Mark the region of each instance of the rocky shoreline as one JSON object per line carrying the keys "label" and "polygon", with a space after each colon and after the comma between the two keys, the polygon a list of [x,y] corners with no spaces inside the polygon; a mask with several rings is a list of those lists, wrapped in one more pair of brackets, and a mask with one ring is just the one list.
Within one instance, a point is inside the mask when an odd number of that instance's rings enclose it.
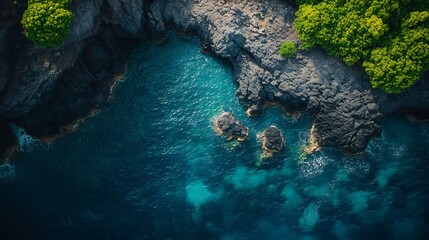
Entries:
{"label": "rocky shoreline", "polygon": [[277,52],[280,45],[286,40],[300,43],[293,26],[295,8],[285,1],[245,0],[202,1],[198,0],[160,0],[154,1],[130,0],[125,3],[119,0],[89,0],[85,1],[72,1],[70,8],[76,15],[71,32],[63,47],[51,50],[36,49],[23,35],[19,23],[20,14],[26,6],[5,5],[0,9],[0,126],[2,131],[0,149],[2,154],[15,143],[9,128],[11,122],[24,128],[28,133],[37,137],[47,137],[61,133],[61,127],[87,115],[94,109],[103,108],[107,104],[115,74],[123,73],[127,54],[137,43],[150,37],[159,41],[166,39],[171,29],[198,36],[201,40],[205,50],[232,63],[238,87],[236,95],[252,117],[262,113],[264,102],[277,102],[290,111],[307,111],[314,119],[313,135],[316,146],[338,145],[350,152],[362,151],[370,139],[381,132],[380,119],[389,114],[414,110],[426,113],[429,109],[429,73],[425,74],[422,80],[407,92],[396,95],[388,95],[381,91],[372,89],[363,70],[358,67],[350,68],[339,60],[331,57],[319,49],[303,52],[290,59],[283,59]]}

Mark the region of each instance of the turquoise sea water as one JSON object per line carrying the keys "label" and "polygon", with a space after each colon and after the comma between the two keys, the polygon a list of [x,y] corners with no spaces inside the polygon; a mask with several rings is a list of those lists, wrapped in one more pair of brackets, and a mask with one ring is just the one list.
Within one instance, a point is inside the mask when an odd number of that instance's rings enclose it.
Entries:
{"label": "turquoise sea water", "polygon": [[[301,147],[308,142],[311,118],[304,113],[299,119],[284,115],[279,108],[269,108],[262,117],[249,119],[244,115],[245,110],[234,96],[236,88],[230,67],[210,56],[200,54],[197,40],[172,37],[164,44],[145,43],[131,54],[125,81],[120,83],[115,92],[113,102],[97,115],[85,121],[77,131],[50,144],[43,144],[33,139],[17,126],[13,127],[20,140],[21,150],[12,162],[0,166],[0,239],[273,239],[424,239],[429,232],[429,163],[429,123],[412,123],[401,117],[392,117],[383,121],[383,132],[381,138],[372,140],[364,153],[354,156],[346,156],[337,148],[325,148],[306,158],[302,157]],[[222,111],[231,111],[250,128],[250,139],[238,145],[229,143],[214,134],[212,127],[213,118]],[[257,167],[262,148],[255,135],[273,123],[282,130],[286,138],[286,148],[271,160],[269,166]]]}

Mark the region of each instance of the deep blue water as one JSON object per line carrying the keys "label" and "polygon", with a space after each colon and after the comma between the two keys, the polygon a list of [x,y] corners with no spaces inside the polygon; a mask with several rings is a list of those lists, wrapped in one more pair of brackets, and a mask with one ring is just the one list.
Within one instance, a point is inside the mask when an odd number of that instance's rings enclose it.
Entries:
{"label": "deep blue water", "polygon": [[[346,156],[337,148],[325,148],[305,158],[301,149],[308,141],[312,119],[304,114],[298,118],[287,116],[278,108],[269,108],[262,117],[248,119],[234,94],[236,88],[230,67],[212,57],[200,54],[197,40],[172,37],[164,44],[145,43],[131,54],[125,81],[121,82],[115,92],[113,102],[97,115],[84,122],[78,130],[50,144],[43,144],[30,138],[18,127],[13,127],[20,138],[21,150],[11,163],[0,165],[0,239],[261,239],[424,239],[429,232],[429,163],[429,123],[412,123],[401,117],[391,117],[383,121],[383,132],[381,138],[372,140],[364,153],[354,156]],[[212,128],[213,117],[223,111],[231,111],[250,128],[250,139],[238,145],[229,143],[223,138],[215,135]],[[274,123],[285,133],[287,148],[272,159],[268,167],[256,167],[262,151],[255,135]]]}

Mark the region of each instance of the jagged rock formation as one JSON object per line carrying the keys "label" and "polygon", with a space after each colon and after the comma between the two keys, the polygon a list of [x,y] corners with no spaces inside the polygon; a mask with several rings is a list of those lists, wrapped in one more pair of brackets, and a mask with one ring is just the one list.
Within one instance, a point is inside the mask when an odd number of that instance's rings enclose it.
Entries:
{"label": "jagged rock formation", "polygon": [[242,122],[237,119],[235,115],[229,112],[223,112],[219,116],[218,115],[214,121],[214,129],[217,134],[227,136],[228,140],[235,139],[240,142],[246,140],[248,137],[248,128],[244,126]]}
{"label": "jagged rock formation", "polygon": [[274,153],[279,151],[283,149],[285,142],[284,136],[283,135],[281,131],[275,126],[271,126],[267,128],[261,133],[262,145],[262,149],[267,153]]}
{"label": "jagged rock formation", "polygon": [[[415,86],[407,92],[397,95],[387,95],[381,91],[372,89],[362,69],[348,67],[339,60],[331,57],[319,49],[298,53],[296,57],[285,59],[278,55],[277,50],[283,41],[288,40],[300,43],[293,26],[294,8],[283,0],[232,0],[212,1],[190,0],[158,0],[154,1],[132,0],[88,0],[84,1],[72,1],[70,8],[77,15],[68,39],[62,48],[51,50],[36,49],[20,33],[18,15],[5,14],[14,6],[2,6],[0,13],[0,105],[0,123],[4,126],[12,121],[26,128],[29,133],[40,136],[61,132],[60,126],[88,113],[93,108],[100,108],[106,104],[114,74],[122,71],[118,66],[125,62],[124,56],[131,40],[140,40],[149,34],[158,40],[166,38],[168,32],[172,27],[179,31],[198,35],[201,40],[214,54],[231,62],[238,85],[237,96],[252,116],[262,113],[264,101],[276,101],[291,111],[306,110],[314,119],[314,136],[320,146],[332,144],[338,145],[351,152],[361,151],[371,137],[379,133],[381,128],[379,122],[382,116],[395,112],[416,109],[426,111],[429,107],[429,93],[428,74]],[[2,53],[13,48],[13,55]]]}

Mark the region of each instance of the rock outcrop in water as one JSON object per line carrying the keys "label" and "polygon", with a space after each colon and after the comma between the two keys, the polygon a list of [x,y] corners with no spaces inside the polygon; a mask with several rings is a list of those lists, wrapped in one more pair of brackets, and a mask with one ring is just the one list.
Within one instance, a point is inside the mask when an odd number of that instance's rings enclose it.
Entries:
{"label": "rock outcrop in water", "polygon": [[214,128],[216,133],[227,136],[228,140],[235,139],[238,141],[243,141],[247,139],[248,137],[248,128],[244,126],[244,124],[237,119],[236,116],[229,112],[225,112],[221,114],[214,120]]}
{"label": "rock outcrop in water", "polygon": [[[107,102],[114,76],[123,72],[121,64],[125,63],[125,54],[132,42],[150,35],[158,40],[167,38],[170,26],[181,32],[198,35],[201,40],[215,55],[231,62],[238,85],[237,95],[252,117],[261,113],[264,101],[275,101],[292,111],[305,110],[314,118],[314,140],[321,146],[333,144],[338,145],[351,152],[362,151],[370,138],[381,131],[380,118],[388,114],[414,109],[422,111],[429,111],[429,93],[428,74],[410,90],[402,94],[388,95],[381,91],[372,89],[363,70],[358,67],[351,68],[319,49],[298,53],[295,58],[285,59],[277,54],[278,46],[286,40],[300,43],[293,25],[294,7],[287,2],[278,0],[242,0],[203,1],[199,0],[160,0],[154,1],[132,0],[124,2],[119,0],[88,0],[84,1],[72,1],[70,8],[76,15],[74,24],[64,47],[51,50],[37,49],[22,35],[19,23],[20,17],[25,6],[2,3],[0,11],[0,125],[5,126],[12,122],[24,127],[31,135],[44,136],[61,133],[63,125],[89,113],[91,109],[103,107]],[[8,141],[1,136],[1,141]]]}
{"label": "rock outcrop in water", "polygon": [[261,137],[262,141],[262,149],[267,153],[274,153],[279,151],[282,150],[285,144],[285,140],[283,135],[281,131],[275,126],[270,126],[263,131],[260,137]]}

